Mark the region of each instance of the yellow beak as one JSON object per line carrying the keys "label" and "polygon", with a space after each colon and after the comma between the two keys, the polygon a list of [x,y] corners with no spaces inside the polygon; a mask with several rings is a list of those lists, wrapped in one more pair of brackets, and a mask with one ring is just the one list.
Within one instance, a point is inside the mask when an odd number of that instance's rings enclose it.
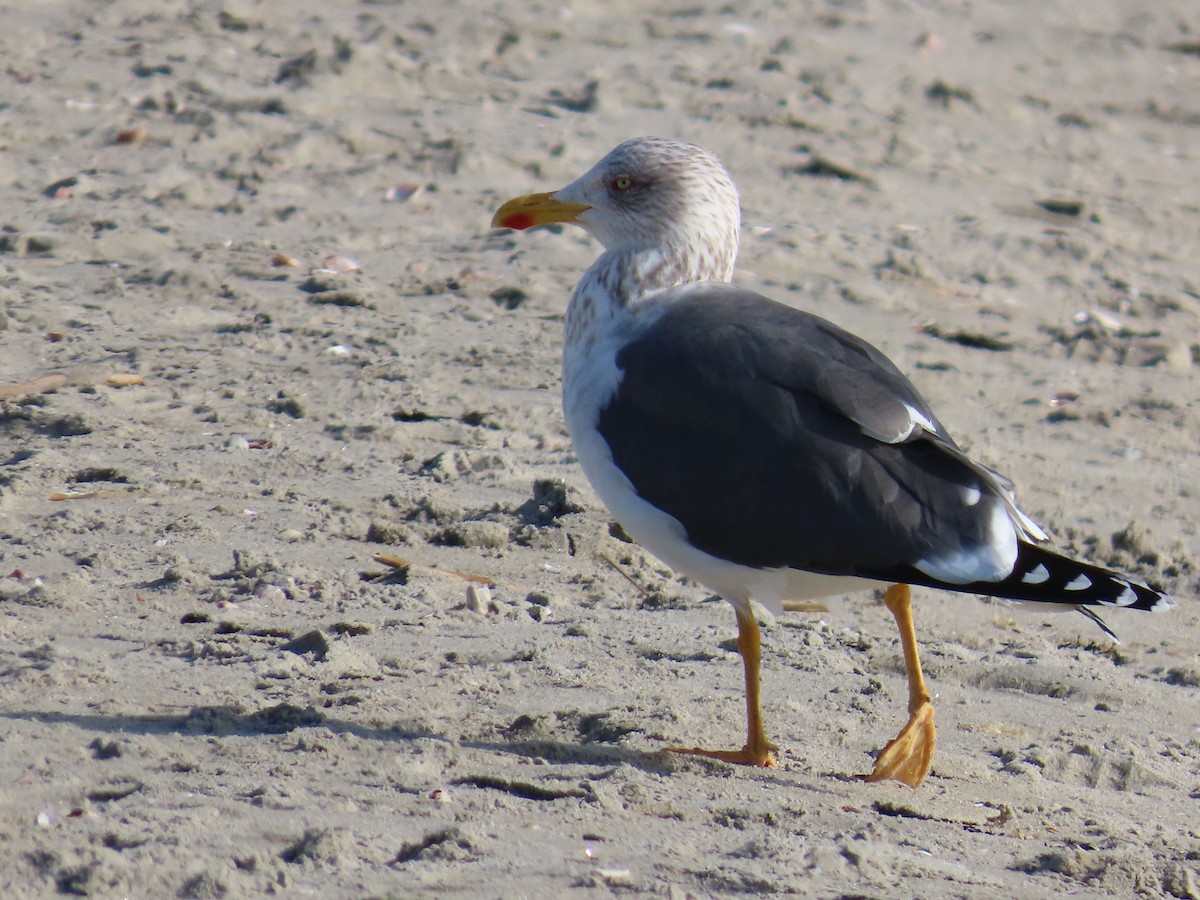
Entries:
{"label": "yellow beak", "polygon": [[554,192],[520,196],[506,202],[496,211],[491,221],[491,227],[523,230],[534,226],[555,223],[569,223],[576,222],[580,214],[592,208],[586,204],[570,203],[556,200]]}

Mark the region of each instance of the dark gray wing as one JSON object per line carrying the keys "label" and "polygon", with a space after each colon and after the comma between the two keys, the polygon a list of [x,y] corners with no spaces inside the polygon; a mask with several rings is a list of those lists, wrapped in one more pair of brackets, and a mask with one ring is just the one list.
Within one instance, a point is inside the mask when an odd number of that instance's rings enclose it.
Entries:
{"label": "dark gray wing", "polygon": [[[911,568],[920,560],[969,552],[990,542],[996,504],[1007,504],[1006,487],[964,456],[913,386],[882,353],[864,341],[822,319],[729,285],[702,285],[682,289],[651,326],[617,355],[623,377],[616,394],[599,416],[599,428],[639,495],[681,521],[692,544],[716,556],[753,566],[788,566],[824,573],[930,583]],[[963,500],[973,490],[981,497],[972,505]]]}
{"label": "dark gray wing", "polygon": [[1100,605],[1159,611],[1174,605],[1163,593],[1102,568],[1072,560],[1034,543],[1046,536],[1013,505],[1009,481],[964,456],[911,383],[873,346],[824,320],[729,285],[695,285],[677,290],[653,325],[617,354],[623,380],[597,420],[599,429],[640,496],[679,520],[692,544],[717,557],[755,567],[787,566],[822,573],[928,585],[1013,599],[1074,605],[1106,629],[1089,607]]}

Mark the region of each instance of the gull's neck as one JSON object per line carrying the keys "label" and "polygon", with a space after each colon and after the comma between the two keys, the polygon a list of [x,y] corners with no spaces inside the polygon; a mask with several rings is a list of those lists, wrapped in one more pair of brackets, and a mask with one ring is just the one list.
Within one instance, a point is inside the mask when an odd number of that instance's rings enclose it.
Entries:
{"label": "gull's neck", "polygon": [[583,333],[596,325],[614,320],[626,313],[635,313],[642,304],[669,288],[705,281],[727,283],[731,281],[737,249],[736,236],[720,248],[704,245],[686,248],[660,247],[642,249],[626,248],[606,251],[586,272],[576,288],[567,312],[566,328],[568,344],[583,338]]}

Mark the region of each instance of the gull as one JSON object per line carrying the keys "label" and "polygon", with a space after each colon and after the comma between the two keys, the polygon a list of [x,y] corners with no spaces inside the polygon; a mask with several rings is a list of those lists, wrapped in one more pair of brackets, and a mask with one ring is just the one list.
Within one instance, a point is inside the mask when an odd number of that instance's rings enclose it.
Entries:
{"label": "gull", "polygon": [[919,662],[910,584],[1080,611],[1115,638],[1096,612],[1097,606],[1159,611],[1174,605],[1164,593],[1106,569],[1068,558],[1047,547],[1047,534],[1016,505],[1012,481],[968,456],[951,437],[914,386],[880,350],[829,321],[731,284],[741,231],[739,196],[732,178],[716,156],[695,144],[660,138],[638,138],[620,144],[580,178],[558,191],[517,197],[498,208],[491,226],[519,230],[552,223],[579,224],[605,248],[575,289],[566,313],[562,387],[564,415],[580,465],[604,504],[631,537],[667,565],[712,589],[734,606],[745,681],[747,741],[736,751],[674,746],[669,750],[747,765],[776,765],[762,717],[760,693],[761,639],[753,603],[781,615],[786,605],[886,585],[885,602],[899,630],[909,690],[908,722],[879,755],[868,780],[896,779],[916,788],[929,773],[937,738],[934,711]]}

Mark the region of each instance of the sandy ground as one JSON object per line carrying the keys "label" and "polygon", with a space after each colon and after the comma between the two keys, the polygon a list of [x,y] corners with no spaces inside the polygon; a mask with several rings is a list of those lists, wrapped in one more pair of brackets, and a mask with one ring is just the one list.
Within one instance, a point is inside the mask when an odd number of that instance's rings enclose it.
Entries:
{"label": "sandy ground", "polygon": [[[1200,47],[1193,3],[1009,2],[670,3],[652,15],[640,3],[31,1],[0,4],[0,718],[0,892],[5,896],[683,897],[1200,897],[1200,643],[1197,639],[1197,419]],[[902,724],[905,690],[894,627],[876,596],[766,623],[765,708],[782,767],[755,772],[663,753],[669,743],[737,744],[742,738],[742,687],[731,610],[618,538],[575,464],[557,401],[561,318],[573,283],[598,250],[580,231],[490,232],[486,223],[503,198],[564,185],[622,139],[646,132],[691,139],[719,152],[744,192],[742,283],[828,317],[876,342],[909,372],[965,447],[1017,480],[1023,504],[1069,549],[1164,584],[1181,602],[1170,615],[1110,614],[1119,648],[1085,621],[921,590],[917,617],[942,732],[934,773],[921,789],[862,783],[873,755]],[[372,559],[381,552],[409,561],[395,572]]]}

